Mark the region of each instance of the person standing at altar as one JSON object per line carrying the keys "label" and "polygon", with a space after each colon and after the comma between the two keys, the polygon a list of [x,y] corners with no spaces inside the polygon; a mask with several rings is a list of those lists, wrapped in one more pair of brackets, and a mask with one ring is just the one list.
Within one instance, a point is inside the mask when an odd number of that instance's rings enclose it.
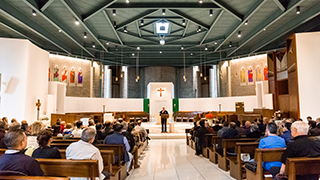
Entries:
{"label": "person standing at altar", "polygon": [[[161,130],[162,128],[162,133],[165,132],[167,132],[167,119],[165,118],[161,118],[161,128],[162,126]],[[164,106],[160,112],[160,116],[164,114],[168,114],[168,111],[164,109],[166,108]]]}

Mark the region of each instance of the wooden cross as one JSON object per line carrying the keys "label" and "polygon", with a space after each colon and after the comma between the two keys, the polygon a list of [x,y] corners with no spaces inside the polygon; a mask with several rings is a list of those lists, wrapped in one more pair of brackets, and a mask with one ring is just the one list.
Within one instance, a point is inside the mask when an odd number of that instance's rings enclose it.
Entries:
{"label": "wooden cross", "polygon": [[165,90],[161,88],[160,89],[156,90],[160,92],[160,97],[162,97],[162,92]]}
{"label": "wooden cross", "polygon": [[41,105],[40,100],[39,98],[36,104],[37,108],[37,120],[39,120],[39,113]]}

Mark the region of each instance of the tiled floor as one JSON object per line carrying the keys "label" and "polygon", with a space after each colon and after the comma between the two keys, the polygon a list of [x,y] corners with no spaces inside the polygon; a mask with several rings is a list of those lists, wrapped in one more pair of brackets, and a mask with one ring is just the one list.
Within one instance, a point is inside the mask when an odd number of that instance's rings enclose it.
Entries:
{"label": "tiled floor", "polygon": [[169,139],[165,140],[151,140],[147,148],[140,158],[141,167],[137,169],[130,171],[130,175],[126,180],[189,180],[227,180],[234,179],[229,176],[229,172],[225,172],[220,169],[214,164],[210,162],[207,158],[201,157],[195,155],[195,151],[186,145],[185,139],[178,139],[172,140]]}

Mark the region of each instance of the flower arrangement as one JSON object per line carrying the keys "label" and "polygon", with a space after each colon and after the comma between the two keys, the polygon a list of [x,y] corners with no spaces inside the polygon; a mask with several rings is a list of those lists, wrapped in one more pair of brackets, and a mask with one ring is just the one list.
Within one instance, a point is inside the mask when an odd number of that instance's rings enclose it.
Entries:
{"label": "flower arrangement", "polygon": [[215,116],[213,114],[209,113],[210,114],[206,114],[205,117],[207,119],[214,119]]}
{"label": "flower arrangement", "polygon": [[47,116],[44,116],[40,117],[40,120],[43,121],[48,121],[49,119],[49,117]]}

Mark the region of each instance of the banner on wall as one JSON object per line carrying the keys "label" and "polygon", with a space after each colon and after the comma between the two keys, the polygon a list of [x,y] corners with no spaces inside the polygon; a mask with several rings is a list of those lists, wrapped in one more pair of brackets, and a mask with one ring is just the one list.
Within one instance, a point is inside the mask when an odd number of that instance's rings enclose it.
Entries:
{"label": "banner on wall", "polygon": [[52,80],[56,81],[59,81],[59,69],[57,65],[54,67],[54,69],[53,73],[54,79]]}
{"label": "banner on wall", "polygon": [[67,83],[67,79],[68,75],[67,67],[65,66],[64,65],[62,72],[62,82]]}
{"label": "banner on wall", "polygon": [[150,100],[148,99],[144,99],[143,102],[143,111],[147,113],[149,113],[150,109],[149,104],[150,104]]}
{"label": "banner on wall", "polygon": [[246,84],[246,76],[245,69],[243,66],[240,71],[240,84],[241,86],[245,86]]}
{"label": "banner on wall", "polygon": [[70,71],[70,73],[69,80],[70,78],[69,82],[69,86],[75,86],[75,70],[73,66]]}
{"label": "banner on wall", "polygon": [[82,87],[83,86],[82,82],[83,84],[83,73],[81,68],[79,68],[78,73],[78,81],[77,86]]}
{"label": "banner on wall", "polygon": [[254,75],[253,70],[251,66],[249,66],[248,69],[247,73],[248,75],[248,85],[254,85]]}
{"label": "banner on wall", "polygon": [[173,113],[180,111],[179,110],[179,99],[178,98],[174,98],[173,101]]}

